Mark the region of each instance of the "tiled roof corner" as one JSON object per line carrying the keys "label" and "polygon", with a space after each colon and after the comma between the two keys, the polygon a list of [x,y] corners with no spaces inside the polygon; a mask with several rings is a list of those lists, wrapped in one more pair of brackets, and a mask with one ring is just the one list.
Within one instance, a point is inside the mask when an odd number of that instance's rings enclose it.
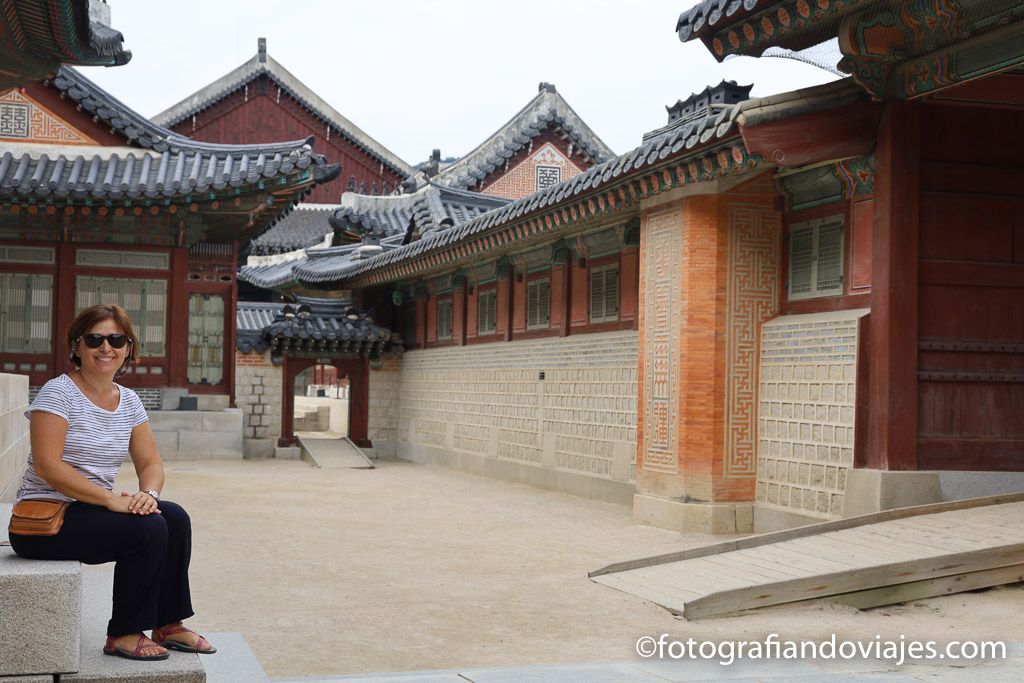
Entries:
{"label": "tiled roof corner", "polygon": [[370,136],[326,102],[301,81],[265,52],[265,42],[261,47],[262,51],[240,66],[155,116],[153,120],[166,127],[171,127],[214,105],[262,75],[267,77],[302,106],[320,119],[336,128],[357,147],[386,165],[397,174],[406,176],[414,172],[411,166]]}
{"label": "tiled roof corner", "polygon": [[348,352],[376,353],[385,350],[391,345],[393,336],[390,330],[377,324],[369,314],[355,309],[351,301],[298,296],[296,304],[251,302],[239,302],[236,317],[236,324],[238,332],[237,348],[244,352],[272,350],[277,352],[326,350]]}
{"label": "tiled roof corner", "polygon": [[568,133],[574,145],[590,158],[595,165],[614,157],[614,153],[578,115],[550,83],[540,83],[538,94],[508,122],[476,148],[431,178],[434,183],[466,190],[473,187],[525,146],[547,126],[556,125]]}

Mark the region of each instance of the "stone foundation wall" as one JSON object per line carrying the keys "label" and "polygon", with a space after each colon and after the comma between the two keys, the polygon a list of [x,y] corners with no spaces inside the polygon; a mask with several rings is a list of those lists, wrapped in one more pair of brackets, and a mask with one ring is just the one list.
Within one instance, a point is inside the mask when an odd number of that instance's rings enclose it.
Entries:
{"label": "stone foundation wall", "polygon": [[239,352],[236,356],[236,404],[242,412],[243,438],[243,451],[246,458],[273,457],[280,436],[283,369],[272,365],[269,352],[245,353]]}
{"label": "stone foundation wall", "polygon": [[481,474],[588,497],[630,504],[634,493],[637,411],[638,334],[634,331],[628,331],[432,349],[407,352],[401,362],[397,439],[399,456],[419,462],[435,462]]}
{"label": "stone foundation wall", "polygon": [[29,386],[27,375],[21,375],[0,373],[0,502],[11,502],[16,493],[29,455],[29,422],[23,414],[28,406]]}
{"label": "stone foundation wall", "polygon": [[760,356],[757,483],[756,500],[759,507],[824,519],[838,518],[843,514],[847,475],[853,464],[854,456],[858,320],[869,311],[860,309],[831,313],[784,316],[773,319],[762,326]]}
{"label": "stone foundation wall", "polygon": [[369,376],[369,394],[368,437],[373,444],[376,457],[394,458],[397,454],[397,441],[399,414],[400,373],[401,369],[400,359],[391,357],[384,360],[384,365],[378,370],[371,369]]}

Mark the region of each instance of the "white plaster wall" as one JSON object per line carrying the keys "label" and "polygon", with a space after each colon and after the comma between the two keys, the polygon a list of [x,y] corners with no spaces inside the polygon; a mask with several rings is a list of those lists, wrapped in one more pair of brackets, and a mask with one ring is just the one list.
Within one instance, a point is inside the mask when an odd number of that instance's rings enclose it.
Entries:
{"label": "white plaster wall", "polygon": [[433,461],[484,474],[590,497],[625,502],[631,497],[635,475],[637,405],[638,336],[635,330],[422,350],[407,352],[401,362],[397,439],[399,456],[418,461]]}
{"label": "white plaster wall", "polygon": [[30,448],[29,437],[29,423],[23,414],[28,405],[29,391],[28,376],[0,373],[0,502],[11,502],[17,492],[28,458]]}

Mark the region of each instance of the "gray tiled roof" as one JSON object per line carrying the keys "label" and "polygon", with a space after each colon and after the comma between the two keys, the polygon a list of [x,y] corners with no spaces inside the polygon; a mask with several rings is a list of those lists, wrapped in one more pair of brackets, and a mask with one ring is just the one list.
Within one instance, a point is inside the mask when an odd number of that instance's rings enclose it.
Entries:
{"label": "gray tiled roof", "polygon": [[496,169],[501,167],[522,148],[527,147],[532,139],[549,126],[555,126],[567,133],[572,143],[594,163],[601,163],[613,157],[614,153],[578,115],[558,93],[553,85],[541,82],[538,94],[508,122],[476,148],[455,162],[445,167],[430,180],[438,184],[461,189],[472,188]]}
{"label": "gray tiled roof", "polygon": [[274,225],[250,242],[249,253],[256,255],[281,254],[317,245],[323,242],[326,235],[334,231],[328,221],[338,207],[330,204],[301,203],[295,206],[292,211],[278,220]]}
{"label": "gray tiled roof", "polygon": [[99,198],[170,198],[261,183],[311,167],[317,183],[336,177],[339,168],[312,152],[312,139],[268,144],[233,145],[196,142],[155,125],[73,69],[62,67],[51,83],[64,95],[124,136],[133,147],[93,148],[42,146],[21,146],[20,150],[10,145],[0,158],[0,196]]}
{"label": "gray tiled roof", "polygon": [[778,0],[703,0],[681,14],[676,25],[676,30],[681,41],[687,41],[708,29],[712,29],[720,23],[724,25],[727,20],[749,14],[758,10],[760,6],[766,6],[778,2]]}
{"label": "gray tiled roof", "polygon": [[38,79],[58,69],[62,63],[86,65],[118,66],[128,63],[132,54],[123,47],[123,35],[109,25],[110,16],[106,5],[93,0],[51,0],[46,2],[36,1],[4,2],[0,22],[0,90]]}
{"label": "gray tiled roof", "polygon": [[239,302],[236,315],[237,335],[237,348],[243,352],[272,350],[318,350],[327,349],[340,351],[367,352],[382,350],[391,344],[392,334],[387,328],[377,325],[369,315],[353,308],[351,300],[344,300],[298,297],[296,304]]}
{"label": "gray tiled roof", "polygon": [[[509,203],[507,199],[427,183],[415,192],[403,195],[375,196],[344,193],[340,206],[318,205],[311,211],[307,210],[308,222],[314,226],[308,232],[310,243],[301,245],[296,239],[292,251],[312,246],[322,241],[325,235],[336,228],[356,240],[372,236],[385,252],[399,247],[411,226],[422,235],[441,228],[443,222],[459,225]],[[240,268],[239,279],[264,288],[283,287],[293,280],[293,271],[309,269],[326,277],[336,270],[344,270],[348,265],[381,250],[364,248],[364,244],[354,243],[321,249],[315,249],[292,260],[269,263],[272,259],[254,259]],[[303,210],[301,205],[253,243],[272,233],[275,243],[284,244],[288,239],[282,232]],[[252,254],[281,253],[268,251],[265,244]],[[324,216],[322,209],[331,209],[332,215]],[[320,230],[318,237],[313,241],[313,236]]]}
{"label": "gray tiled roof", "polygon": [[685,137],[689,137],[696,131],[701,131],[724,124],[732,125],[733,120],[739,110],[735,105],[748,99],[749,93],[753,86],[739,86],[733,81],[723,81],[716,86],[709,86],[700,92],[691,94],[688,98],[666,108],[669,115],[669,121],[667,125],[649,132],[642,137],[645,142],[668,134],[678,132]]}
{"label": "gray tiled roof", "polygon": [[688,150],[699,151],[738,134],[736,123],[742,104],[725,105],[714,115],[705,117],[691,125],[673,128],[647,140],[634,150],[605,162],[558,184],[517,200],[446,230],[432,232],[422,239],[367,259],[353,260],[332,257],[330,250],[319,250],[304,263],[295,267],[295,277],[299,284],[318,286],[347,279],[433,251],[440,251],[464,239],[513,221],[524,215],[558,204],[564,200],[615,182],[622,177],[655,164],[671,155],[684,156]]}
{"label": "gray tiled roof", "polygon": [[155,121],[166,127],[170,127],[210,107],[264,75],[314,115],[338,130],[358,148],[375,158],[396,173],[405,177],[413,172],[412,167],[366,133],[330,105],[264,51],[265,47],[261,45],[261,51],[247,62],[154,117]]}

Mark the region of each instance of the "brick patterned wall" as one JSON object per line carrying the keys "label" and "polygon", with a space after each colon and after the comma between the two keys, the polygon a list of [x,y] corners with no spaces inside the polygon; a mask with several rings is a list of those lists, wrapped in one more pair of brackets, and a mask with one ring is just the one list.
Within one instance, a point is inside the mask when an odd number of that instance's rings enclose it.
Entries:
{"label": "brick patterned wall", "polygon": [[400,377],[401,364],[398,358],[387,358],[384,362],[384,366],[378,370],[371,369],[369,376],[369,394],[368,437],[373,444],[377,457],[394,457],[396,453],[396,443],[398,430]]}
{"label": "brick patterned wall", "polygon": [[281,422],[282,368],[273,366],[269,359],[269,352],[257,353],[247,353],[237,352],[236,357],[236,403],[243,413],[243,443],[246,457],[270,457],[280,435]]}
{"label": "brick patterned wall", "polygon": [[626,482],[634,481],[637,398],[637,332],[625,331],[462,347],[449,347],[406,352],[402,360],[398,438],[401,445],[430,447],[537,466],[550,471],[567,471],[591,477]]}
{"label": "brick patterned wall", "polygon": [[858,319],[868,311],[862,309],[832,313],[781,316],[762,325],[760,357],[758,451],[756,501],[760,504],[822,518],[836,518],[842,515],[847,472],[853,467]]}
{"label": "brick patterned wall", "polygon": [[484,189],[483,193],[514,199],[523,197],[537,191],[536,176],[538,166],[556,167],[560,169],[560,181],[565,181],[583,172],[559,150],[550,143],[545,143],[531,155],[516,165],[510,167],[509,171],[500,177]]}
{"label": "brick patterned wall", "polygon": [[138,395],[147,411],[154,410],[161,410],[163,395],[163,388],[135,388],[134,390]]}

